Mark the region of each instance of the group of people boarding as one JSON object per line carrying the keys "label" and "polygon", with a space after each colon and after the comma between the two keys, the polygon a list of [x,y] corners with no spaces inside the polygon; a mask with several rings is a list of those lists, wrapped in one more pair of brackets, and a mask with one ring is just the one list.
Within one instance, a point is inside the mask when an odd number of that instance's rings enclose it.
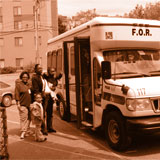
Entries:
{"label": "group of people boarding", "polygon": [[33,74],[31,79],[30,80],[30,75],[28,72],[24,71],[21,73],[19,79],[16,80],[15,91],[15,97],[17,105],[19,111],[20,121],[20,129],[21,131],[20,138],[23,139],[30,134],[31,134],[30,123],[34,124],[35,126],[35,140],[39,142],[43,142],[47,140],[48,139],[44,136],[49,134],[47,133],[50,132],[56,132],[52,125],[53,115],[53,104],[56,100],[56,96],[55,89],[58,83],[58,80],[62,77],[62,73],[55,77],[55,69],[53,68],[48,68],[48,69],[47,73],[42,73],[42,68],[40,64],[36,64],[34,69],[35,73]]}

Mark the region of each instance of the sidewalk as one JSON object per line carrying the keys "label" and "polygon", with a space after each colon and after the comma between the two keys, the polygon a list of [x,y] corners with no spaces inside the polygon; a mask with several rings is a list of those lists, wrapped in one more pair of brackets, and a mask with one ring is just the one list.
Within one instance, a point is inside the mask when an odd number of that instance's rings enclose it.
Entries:
{"label": "sidewalk", "polygon": [[28,159],[30,160],[35,159],[39,159],[39,160],[43,159],[47,160],[52,159],[59,159],[57,160],[66,159],[72,159],[76,160],[81,159],[95,159],[99,160],[102,159],[115,160],[122,159],[122,158],[106,149],[102,146],[96,143],[93,139],[86,135],[80,130],[79,131],[76,127],[76,123],[75,125],[74,122],[69,123],[61,120],[55,113],[53,121],[54,127],[57,131],[56,133],[52,133],[47,136],[47,141],[45,142],[35,142],[33,136],[27,137],[23,140],[22,141],[19,137],[19,128],[18,113],[15,107],[11,107],[7,109],[8,129],[8,133],[9,137],[8,139],[9,145],[8,143],[8,148],[10,159],[11,160],[16,159],[14,160]]}

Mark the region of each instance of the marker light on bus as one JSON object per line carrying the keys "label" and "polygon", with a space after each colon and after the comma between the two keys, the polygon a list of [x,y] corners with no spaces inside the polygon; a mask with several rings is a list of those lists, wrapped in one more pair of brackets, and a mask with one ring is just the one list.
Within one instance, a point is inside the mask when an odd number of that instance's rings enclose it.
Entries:
{"label": "marker light on bus", "polygon": [[126,105],[128,110],[131,111],[138,111],[151,110],[152,108],[151,101],[148,99],[127,99]]}

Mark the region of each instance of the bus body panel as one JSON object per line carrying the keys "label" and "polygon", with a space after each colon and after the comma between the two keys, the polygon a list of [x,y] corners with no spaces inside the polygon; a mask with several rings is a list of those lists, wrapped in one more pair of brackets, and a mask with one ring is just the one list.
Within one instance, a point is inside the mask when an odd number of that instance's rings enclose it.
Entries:
{"label": "bus body panel", "polygon": [[[127,66],[131,67],[140,66],[141,60],[139,59],[131,63],[129,60],[119,60],[119,62],[114,60],[114,55],[112,58],[112,52],[116,57],[126,51],[126,55],[130,52],[136,52],[141,57],[151,57],[151,59],[144,59],[149,65],[151,61],[151,66],[143,66],[142,69],[151,68],[158,65],[160,57],[156,58],[152,57],[160,54],[160,21],[118,18],[106,18],[98,17],[86,23],[56,37],[48,40],[48,61],[51,59],[53,51],[57,51],[62,48],[62,69],[63,77],[60,83],[61,87],[57,90],[62,93],[64,100],[66,101],[65,75],[64,68],[66,67],[64,64],[64,54],[67,54],[68,58],[68,66],[69,66],[67,75],[69,79],[69,92],[70,112],[76,116],[78,115],[76,107],[77,97],[80,99],[81,121],[86,121],[92,124],[92,128],[96,128],[105,124],[104,122],[109,112],[114,112],[118,113],[127,121],[127,125],[134,127],[134,125],[139,127],[142,123],[144,131],[148,127],[152,130],[154,125],[158,126],[160,130],[159,123],[155,122],[156,118],[150,118],[153,117],[160,116],[160,89],[159,85],[160,79],[159,71],[156,71],[152,76],[140,73],[133,73],[137,76],[133,75],[119,75],[120,79],[115,76],[110,79],[102,79],[102,68],[101,63],[105,61],[108,53],[110,60],[115,63],[111,63],[111,67],[114,71],[122,66],[127,72]],[[91,90],[91,100],[92,108],[86,108],[84,100],[85,98],[84,92],[85,88],[83,76],[83,59],[85,55],[82,51],[85,47],[90,50],[89,54],[90,58],[91,76],[90,84]],[[80,95],[76,96],[77,88],[76,84],[77,79],[75,71],[75,63],[81,64],[78,67],[80,84],[78,84],[80,89]],[[64,53],[63,43],[67,43],[67,51]],[[90,41],[87,43],[81,42],[81,39]],[[75,38],[79,39],[77,47],[76,45]],[[79,56],[77,63],[75,55]],[[142,108],[145,103],[147,107]],[[147,125],[147,116],[148,118],[148,126]],[[153,50],[154,53],[149,53]],[[51,65],[53,63],[47,62]],[[79,53],[75,53],[76,50]],[[135,125],[134,122],[134,117],[135,119]]]}

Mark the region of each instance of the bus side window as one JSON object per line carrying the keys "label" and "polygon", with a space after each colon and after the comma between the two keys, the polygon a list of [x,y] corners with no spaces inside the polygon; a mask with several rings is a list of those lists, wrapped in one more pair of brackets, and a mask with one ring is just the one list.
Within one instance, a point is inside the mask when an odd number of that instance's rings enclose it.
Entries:
{"label": "bus side window", "polygon": [[52,54],[52,60],[51,67],[52,67],[56,70],[57,70],[56,65],[57,62],[56,57],[56,53],[57,55],[56,51],[53,51]]}
{"label": "bus side window", "polygon": [[52,52],[50,50],[47,54],[47,68],[51,67],[52,61]]}
{"label": "bus side window", "polygon": [[93,62],[94,76],[93,74],[94,78],[94,99],[96,104],[99,105],[100,105],[101,100],[101,96],[102,82],[102,78],[100,66],[96,58],[94,58]]}
{"label": "bus side window", "polygon": [[57,52],[57,57],[56,62],[57,60],[56,65],[57,71],[58,73],[62,72],[62,49],[59,49]]}
{"label": "bus side window", "polygon": [[75,56],[74,51],[74,47],[73,45],[70,49],[71,61],[70,60],[71,66],[71,75],[75,75]]}

